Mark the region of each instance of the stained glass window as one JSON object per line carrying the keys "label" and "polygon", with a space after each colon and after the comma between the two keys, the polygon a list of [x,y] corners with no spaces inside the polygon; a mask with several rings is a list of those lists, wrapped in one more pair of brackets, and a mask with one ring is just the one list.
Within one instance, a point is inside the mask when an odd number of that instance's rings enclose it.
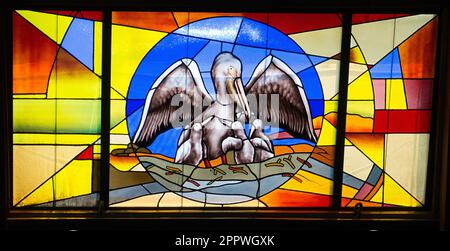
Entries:
{"label": "stained glass window", "polygon": [[430,131],[432,96],[434,72],[437,28],[438,20],[435,15],[397,15],[353,14],[352,39],[348,92],[344,170],[344,183],[352,187],[353,195],[343,195],[342,206],[352,207],[359,202],[367,207],[386,207],[393,206],[420,207],[425,204],[425,199]]}
{"label": "stained glass window", "polygon": [[341,207],[352,207],[361,202],[366,207],[420,207],[425,205],[437,28],[437,15],[379,14],[353,14],[352,18],[347,101],[345,134],[337,136],[338,113],[343,27],[341,14],[154,12],[112,12],[110,64],[110,101],[110,126],[110,153],[101,153],[102,63],[102,11],[38,11],[18,10],[13,12],[13,134],[12,207],[94,207],[99,201],[100,185],[100,155],[109,157],[109,206],[113,208],[130,207],[162,208],[181,207],[330,208],[335,195],[333,189],[337,137],[345,137]]}
{"label": "stained glass window", "polygon": [[13,13],[13,172],[12,203],[13,207],[36,206],[53,207],[96,206],[98,198],[99,148],[94,144],[100,138],[101,80],[101,12],[84,12],[70,11],[54,12],[18,10]]}

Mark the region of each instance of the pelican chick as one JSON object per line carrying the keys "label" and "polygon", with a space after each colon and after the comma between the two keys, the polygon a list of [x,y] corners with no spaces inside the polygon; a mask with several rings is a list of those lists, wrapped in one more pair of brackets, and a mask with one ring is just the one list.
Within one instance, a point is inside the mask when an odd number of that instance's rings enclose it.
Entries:
{"label": "pelican chick", "polygon": [[203,152],[202,133],[203,129],[201,123],[196,123],[188,130],[190,131],[189,135],[184,135],[189,138],[181,144],[178,149],[176,154],[175,163],[183,163],[193,165],[198,165],[203,158],[204,150]]}
{"label": "pelican chick", "polygon": [[250,142],[246,135],[243,127],[241,123],[236,121],[231,124],[231,128],[235,137],[229,137],[224,140],[222,144],[222,148],[224,153],[228,152],[230,150],[235,150],[235,160],[236,164],[240,164],[249,163],[253,162],[254,156],[254,147]]}
{"label": "pelican chick", "polygon": [[260,162],[268,159],[273,157],[274,156],[272,143],[271,142],[267,135],[266,136],[263,132],[263,125],[261,119],[257,119],[253,121],[251,130],[250,135],[250,141],[253,146],[255,150],[255,162]]}

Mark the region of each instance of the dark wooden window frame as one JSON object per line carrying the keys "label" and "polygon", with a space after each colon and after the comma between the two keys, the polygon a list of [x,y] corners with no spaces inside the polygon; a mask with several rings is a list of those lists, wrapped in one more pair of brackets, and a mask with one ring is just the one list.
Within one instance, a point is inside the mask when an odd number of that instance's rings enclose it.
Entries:
{"label": "dark wooden window frame", "polygon": [[[449,9],[445,2],[440,0],[416,1],[399,0],[395,1],[380,0],[376,1],[340,0],[316,0],[259,2],[256,6],[250,2],[231,0],[220,2],[220,9],[215,4],[181,0],[171,1],[141,1],[93,0],[64,1],[50,0],[36,1],[18,1],[2,8],[1,27],[1,78],[0,82],[1,102],[1,111],[2,155],[0,167],[0,208],[2,228],[21,228],[38,227],[43,225],[58,229],[73,228],[102,228],[106,226],[120,226],[136,228],[162,228],[166,226],[163,219],[169,219],[182,223],[194,219],[198,227],[207,226],[209,220],[221,221],[230,225],[242,223],[242,220],[255,220],[264,226],[271,222],[284,222],[281,226],[292,224],[306,228],[315,228],[320,229],[324,226],[347,226],[358,229],[377,228],[397,229],[408,228],[448,229],[449,215],[449,156],[449,146],[450,81],[449,66],[450,58]],[[336,145],[334,193],[332,207],[328,209],[273,208],[261,209],[246,209],[242,208],[222,210],[193,208],[189,209],[179,209],[175,208],[154,210],[142,209],[108,209],[109,177],[109,118],[111,35],[111,11],[195,11],[230,12],[342,13],[343,23],[340,76],[338,118],[337,138]],[[16,9],[47,10],[94,10],[103,12],[102,99],[102,126],[101,187],[99,208],[95,208],[16,209],[10,207],[12,182],[11,176],[12,160],[12,12]],[[431,131],[427,182],[426,205],[421,208],[340,208],[340,201],[343,167],[346,101],[352,13],[431,13],[439,15],[439,24]]]}

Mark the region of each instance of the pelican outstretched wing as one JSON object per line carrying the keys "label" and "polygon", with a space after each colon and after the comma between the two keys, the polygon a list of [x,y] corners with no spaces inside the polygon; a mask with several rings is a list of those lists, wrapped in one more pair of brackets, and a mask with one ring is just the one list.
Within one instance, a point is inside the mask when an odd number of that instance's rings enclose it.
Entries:
{"label": "pelican outstretched wing", "polygon": [[[256,68],[250,80],[245,89],[247,94],[255,94],[259,104],[258,111],[258,118],[262,118],[268,121],[276,121],[293,136],[316,142],[316,136],[313,129],[311,113],[303,86],[299,78],[284,62],[273,56],[271,55],[262,60]],[[261,109],[261,99],[258,94],[279,94],[279,107],[274,107],[267,102],[266,109]]]}
{"label": "pelican outstretched wing", "polygon": [[[155,82],[147,95],[141,120],[137,131],[133,139],[134,144],[143,147],[148,146],[159,132],[172,128],[172,123],[178,121],[181,117],[184,121],[192,120],[191,107],[198,109],[203,110],[203,103],[212,102],[211,98],[206,90],[197,65],[194,60],[186,59],[182,59],[169,67]],[[189,107],[189,111],[184,110],[179,107],[172,104],[172,98],[177,95],[179,100],[183,102],[183,107]]]}

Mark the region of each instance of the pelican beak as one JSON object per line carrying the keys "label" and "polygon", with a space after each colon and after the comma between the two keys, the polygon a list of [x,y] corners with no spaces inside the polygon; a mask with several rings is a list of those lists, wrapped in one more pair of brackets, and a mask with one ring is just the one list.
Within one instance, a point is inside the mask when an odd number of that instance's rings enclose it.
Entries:
{"label": "pelican beak", "polygon": [[245,92],[243,88],[243,84],[241,78],[236,78],[234,82],[234,87],[236,91],[238,105],[242,108],[247,119],[250,119],[250,110],[249,105]]}

